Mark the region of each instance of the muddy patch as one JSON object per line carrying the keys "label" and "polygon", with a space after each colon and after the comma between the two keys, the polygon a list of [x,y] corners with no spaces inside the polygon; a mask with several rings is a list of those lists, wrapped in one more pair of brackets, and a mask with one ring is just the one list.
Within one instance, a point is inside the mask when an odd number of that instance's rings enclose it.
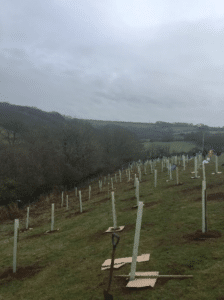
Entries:
{"label": "muddy patch", "polygon": [[[148,203],[144,203],[144,208],[148,207],[152,207],[160,203],[162,201],[155,201]],[[121,211],[128,211],[137,209],[137,204],[135,203],[133,204],[132,204],[128,207],[122,209]],[[134,198],[136,202],[136,198],[134,196]]]}
{"label": "muddy patch", "polygon": [[[224,201],[224,193],[220,192],[216,193],[210,194],[207,194],[207,201],[215,201],[220,202]],[[198,201],[202,201],[202,199],[203,198],[199,197],[195,199],[196,203]]]}
{"label": "muddy patch", "polygon": [[124,199],[119,200],[121,201],[127,201],[132,200],[136,200],[136,197],[134,196],[132,197],[131,197]]}
{"label": "muddy patch", "polygon": [[93,208],[89,209],[86,209],[82,211],[82,213],[79,211],[72,213],[71,213],[64,218],[72,218],[77,216],[83,214],[87,213],[95,209]]}
{"label": "muddy patch", "polygon": [[105,228],[105,230],[99,230],[96,232],[90,235],[89,236],[89,242],[94,242],[92,241],[96,242],[99,241],[105,236],[109,235],[109,233],[105,233],[105,231],[109,228]]}
{"label": "muddy patch", "polygon": [[26,278],[30,278],[34,276],[42,270],[44,268],[37,265],[31,265],[33,266],[19,267],[17,268],[16,273],[13,273],[13,272],[12,268],[9,268],[2,273],[0,275],[0,286],[2,285],[6,286],[10,284],[14,279],[19,280],[25,280]]}
{"label": "muddy patch", "polygon": [[151,207],[160,203],[159,201],[152,201],[154,202],[144,203],[144,208],[147,207]]}
{"label": "muddy patch", "polygon": [[[175,263],[171,263],[166,266],[169,271],[164,275],[184,275],[187,268],[186,267],[186,266],[180,264],[173,262]],[[193,280],[190,278],[175,278],[169,277],[171,278],[158,278],[156,284],[157,286],[161,286],[165,285],[168,281],[173,280],[179,280],[177,281],[184,280]]]}
{"label": "muddy patch", "polygon": [[[178,185],[175,183],[171,185],[165,186],[162,188],[167,189],[174,188],[175,187],[184,185],[185,184],[181,182],[180,181]],[[167,181],[170,182],[170,181],[171,180]]]}
{"label": "muddy patch", "polygon": [[109,197],[107,197],[98,201],[96,201],[92,204],[96,205],[107,202],[110,200]]}
{"label": "muddy patch", "polygon": [[36,234],[24,237],[23,239],[32,239],[37,238],[42,236],[46,236],[50,234],[55,234],[59,232],[61,230],[56,230],[58,229],[52,231],[48,230],[50,231],[47,231]]}
{"label": "muddy patch", "polygon": [[204,233],[203,234],[201,230],[197,230],[196,232],[188,234],[183,235],[183,238],[187,239],[189,241],[205,241],[206,239],[215,238],[219,238],[223,235],[218,231],[209,231]]}

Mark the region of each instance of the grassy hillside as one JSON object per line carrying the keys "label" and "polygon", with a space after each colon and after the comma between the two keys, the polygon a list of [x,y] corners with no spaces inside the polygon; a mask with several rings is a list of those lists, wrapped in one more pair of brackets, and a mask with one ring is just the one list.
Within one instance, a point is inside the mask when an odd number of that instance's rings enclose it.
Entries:
{"label": "grassy hillside", "polygon": [[145,140],[144,140],[143,144],[145,149],[146,150],[151,148],[153,144],[154,145],[165,146],[169,146],[170,148],[170,153],[175,152],[180,153],[187,152],[196,147],[194,143],[181,141],[167,142],[153,142],[153,143],[149,141]]}
{"label": "grassy hillside", "polygon": [[[101,266],[106,259],[111,258],[112,247],[111,235],[103,233],[109,226],[113,226],[111,208],[111,201],[108,197],[108,186],[103,184],[103,191],[99,192],[98,182],[92,185],[92,199],[88,201],[88,188],[82,189],[83,213],[79,213],[79,203],[74,191],[68,192],[69,200],[69,210],[61,206],[61,195],[51,195],[48,203],[44,198],[37,206],[31,206],[30,213],[30,226],[34,229],[22,232],[25,226],[25,210],[20,218],[20,228],[18,248],[18,272],[13,277],[12,270],[13,236],[13,220],[1,224],[0,249],[1,255],[0,286],[0,299],[37,300],[44,300],[51,299],[58,300],[83,299],[87,300],[104,299],[103,290],[107,288],[109,271],[101,271]],[[224,267],[223,229],[224,191],[223,185],[224,175],[224,168],[219,165],[219,169],[223,168],[223,173],[214,175],[210,174],[215,170],[214,156],[211,163],[206,165],[208,209],[208,222],[209,230],[219,231],[223,236],[201,240],[194,240],[192,234],[201,229],[201,182],[202,172],[199,168],[200,179],[191,179],[193,168],[193,160],[189,161],[185,171],[179,166],[180,183],[177,187],[175,180],[166,182],[169,178],[165,169],[162,174],[160,163],[157,163],[158,177],[158,186],[154,187],[153,175],[148,167],[146,176],[142,171],[142,181],[140,185],[140,199],[144,204],[140,242],[138,254],[150,253],[150,258],[148,262],[137,263],[137,271],[157,271],[161,274],[189,274],[195,277],[188,279],[158,279],[154,288],[138,289],[131,290],[125,287],[127,283],[125,279],[113,278],[110,292],[115,299],[142,300],[148,299],[169,300],[177,299],[186,300],[219,300],[224,299],[224,275],[222,271]],[[120,239],[114,258],[133,256],[132,255],[137,210],[131,208],[136,204],[135,193],[133,185],[134,171],[132,175],[132,180],[128,183],[124,171],[121,183],[114,183],[114,187],[118,226],[125,225],[124,231],[119,233]],[[50,230],[51,206],[52,201],[56,204],[55,227],[60,230],[50,234],[44,234],[45,230]],[[131,265],[127,264],[118,270],[114,270],[114,274],[126,274],[130,272]],[[176,179],[174,170],[172,178]],[[224,160],[221,156],[220,163]]]}

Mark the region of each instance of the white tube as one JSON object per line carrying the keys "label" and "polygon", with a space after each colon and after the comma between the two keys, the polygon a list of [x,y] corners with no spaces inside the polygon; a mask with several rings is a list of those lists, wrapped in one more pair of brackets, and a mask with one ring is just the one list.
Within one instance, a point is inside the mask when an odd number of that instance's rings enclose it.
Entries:
{"label": "white tube", "polygon": [[137,203],[137,207],[139,204],[139,182],[137,178],[136,179],[136,193]]}
{"label": "white tube", "polygon": [[202,181],[202,233],[205,233],[206,222],[205,221],[205,181]]}
{"label": "white tube", "polygon": [[113,228],[116,229],[117,227],[117,222],[116,215],[115,204],[114,193],[112,190],[111,194],[112,198],[112,206],[113,220]]}
{"label": "white tube", "polygon": [[135,278],[136,267],[136,263],[137,259],[138,251],[140,236],[141,224],[142,220],[143,206],[143,202],[139,202],[137,214],[136,227],[134,241],[133,251],[131,267],[130,278],[130,280],[134,280]]}
{"label": "white tube", "polygon": [[154,173],[154,181],[155,179],[154,184],[156,188],[157,185],[157,170],[155,168]]}
{"label": "white tube", "polygon": [[17,257],[17,239],[18,233],[19,223],[19,219],[15,219],[14,222],[14,240],[13,255],[13,273],[16,273]]}

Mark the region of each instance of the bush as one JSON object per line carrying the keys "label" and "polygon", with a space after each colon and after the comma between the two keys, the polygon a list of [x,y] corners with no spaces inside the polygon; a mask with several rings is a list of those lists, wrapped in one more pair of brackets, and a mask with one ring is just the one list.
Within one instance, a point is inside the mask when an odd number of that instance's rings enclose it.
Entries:
{"label": "bush", "polygon": [[1,182],[0,187],[0,205],[7,205],[11,202],[13,202],[16,200],[17,200],[18,189],[18,185],[16,181],[12,179],[8,178],[7,178]]}

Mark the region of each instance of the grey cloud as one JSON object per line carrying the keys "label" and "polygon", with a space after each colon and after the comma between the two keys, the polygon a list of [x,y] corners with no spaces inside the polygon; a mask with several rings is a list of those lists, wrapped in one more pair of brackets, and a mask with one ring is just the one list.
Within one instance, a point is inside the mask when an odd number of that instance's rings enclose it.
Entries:
{"label": "grey cloud", "polygon": [[65,2],[45,1],[10,1],[3,0],[5,7],[5,14],[0,11],[1,23],[3,30],[0,52],[0,70],[2,94],[14,103],[28,104],[38,106],[48,101],[48,106],[52,106],[52,110],[65,111],[75,114],[81,113],[90,118],[96,116],[101,119],[111,117],[107,110],[108,106],[114,118],[118,118],[116,106],[119,106],[119,119],[125,119],[147,121],[151,118],[145,113],[149,110],[155,120],[169,117],[170,122],[180,118],[185,122],[191,122],[198,117],[205,119],[200,121],[205,124],[211,114],[210,105],[212,99],[217,114],[221,111],[220,106],[224,91],[224,59],[223,54],[224,38],[223,34],[224,18],[214,20],[206,19],[199,21],[182,21],[143,29],[129,28],[117,17],[115,2],[108,8],[104,1],[95,2],[89,1],[69,1]]}

